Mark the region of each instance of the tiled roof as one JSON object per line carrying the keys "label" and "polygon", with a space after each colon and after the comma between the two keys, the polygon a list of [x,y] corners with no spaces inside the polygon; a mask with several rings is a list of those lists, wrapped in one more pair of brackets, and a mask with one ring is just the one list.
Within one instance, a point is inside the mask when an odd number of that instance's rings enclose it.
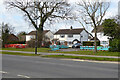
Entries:
{"label": "tiled roof", "polygon": [[79,28],[77,29],[62,29],[58,30],[55,34],[79,34],[85,29],[83,28]]}
{"label": "tiled roof", "polygon": [[9,34],[8,38],[8,42],[15,41],[19,41],[19,38],[13,34]]}
{"label": "tiled roof", "polygon": [[[36,31],[31,31],[31,32],[26,35],[35,35],[36,33]],[[45,34],[51,30],[44,30],[43,33]]]}

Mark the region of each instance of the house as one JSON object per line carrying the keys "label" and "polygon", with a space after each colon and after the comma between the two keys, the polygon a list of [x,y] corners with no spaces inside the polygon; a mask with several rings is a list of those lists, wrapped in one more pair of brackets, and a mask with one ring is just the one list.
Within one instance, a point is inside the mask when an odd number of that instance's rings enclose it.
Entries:
{"label": "house", "polygon": [[22,35],[18,37],[19,39],[19,41],[26,41],[26,35]]}
{"label": "house", "polygon": [[88,39],[89,33],[84,29],[86,28],[81,28],[73,29],[72,27],[69,29],[61,29],[57,31],[54,35],[54,40],[58,41],[62,44],[64,44],[68,46],[68,47],[72,47],[72,45],[79,42],[88,41]]}
{"label": "house", "polygon": [[[104,46],[108,46],[109,44],[109,36],[105,36],[103,31],[103,27],[101,26],[97,28],[97,37],[99,40],[100,41],[100,45]],[[93,37],[95,35],[94,30],[93,28],[92,33]]]}
{"label": "house", "polygon": [[19,41],[19,38],[13,34],[9,34],[7,41],[8,42],[12,42]]}
{"label": "house", "polygon": [[[45,35],[44,38],[46,41],[51,41],[52,40],[54,36],[52,32],[49,30],[44,30],[43,33]],[[35,39],[36,33],[36,31],[32,31],[26,35],[26,41],[30,41],[31,39]]]}

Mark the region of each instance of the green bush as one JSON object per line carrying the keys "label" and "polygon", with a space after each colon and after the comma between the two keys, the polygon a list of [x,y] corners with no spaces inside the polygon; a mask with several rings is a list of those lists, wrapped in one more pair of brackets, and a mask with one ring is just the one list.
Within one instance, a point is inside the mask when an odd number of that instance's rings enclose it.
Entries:
{"label": "green bush", "polygon": [[44,47],[46,48],[50,48],[48,47],[52,44],[49,40],[48,42],[44,42]]}
{"label": "green bush", "polygon": [[35,41],[36,40],[32,39],[31,40],[26,42],[28,46],[26,47],[33,48],[35,47]]}
{"label": "green bush", "polygon": [[25,44],[27,42],[25,41],[16,41],[12,42],[7,42],[7,44]]}
{"label": "green bush", "polygon": [[110,42],[109,46],[110,45],[109,51],[114,52],[120,52],[120,39],[112,39],[114,40],[110,40],[109,44]]}
{"label": "green bush", "polygon": [[[94,42],[88,41],[83,41],[83,46],[94,46]],[[100,41],[97,41],[97,46],[100,46]]]}

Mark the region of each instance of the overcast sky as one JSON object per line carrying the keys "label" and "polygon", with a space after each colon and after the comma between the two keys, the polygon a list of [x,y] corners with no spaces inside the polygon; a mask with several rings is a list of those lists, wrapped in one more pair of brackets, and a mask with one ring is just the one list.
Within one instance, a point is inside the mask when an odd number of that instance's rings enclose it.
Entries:
{"label": "overcast sky", "polygon": [[[29,32],[33,30],[36,30],[31,26],[30,28],[29,24],[30,23],[28,23],[24,20],[23,13],[15,10],[16,9],[9,9],[11,10],[6,9],[6,5],[3,4],[4,0],[0,0],[0,25],[2,22],[7,23],[8,23],[14,27],[15,27],[15,34],[17,34],[19,32],[24,31]],[[60,29],[70,28],[70,26],[73,26],[73,28],[79,28],[83,27],[77,22],[75,22],[71,20],[69,21],[65,22],[67,23],[60,22],[56,24],[52,25],[54,26],[48,27],[47,26],[43,29],[51,29],[49,30],[54,31]],[[107,12],[105,17],[103,18],[108,18],[114,16],[118,14],[118,1],[120,1],[120,0],[111,0],[111,5]],[[69,0],[71,3],[76,2],[78,1],[76,0]],[[88,28],[90,32],[92,29],[92,28]]]}

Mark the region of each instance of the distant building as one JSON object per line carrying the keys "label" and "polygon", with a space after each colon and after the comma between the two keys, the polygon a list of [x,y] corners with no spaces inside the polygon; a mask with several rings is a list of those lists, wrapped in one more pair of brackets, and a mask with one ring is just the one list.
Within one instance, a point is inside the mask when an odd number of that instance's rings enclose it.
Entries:
{"label": "distant building", "polygon": [[12,42],[19,41],[19,38],[13,34],[9,34],[7,41],[8,42]]}
{"label": "distant building", "polygon": [[[50,30],[44,30],[43,33],[45,36],[43,37],[47,39],[44,40],[49,41],[53,40],[54,35],[53,34]],[[30,41],[31,39],[35,39],[36,33],[36,31],[32,31],[26,35],[26,41]]]}
{"label": "distant building", "polygon": [[19,39],[19,41],[26,41],[26,35],[22,35],[18,37]]}
{"label": "distant building", "polygon": [[68,46],[68,47],[72,47],[72,45],[79,42],[88,41],[89,34],[84,28],[72,29],[72,26],[71,29],[61,29],[57,31],[54,35],[54,40],[58,41],[62,44],[64,44]]}
{"label": "distant building", "polygon": [[[109,44],[109,36],[105,36],[103,31],[103,27],[101,26],[97,28],[97,40],[100,41],[100,45],[104,46],[108,46]],[[94,30],[93,28],[92,33],[93,37],[95,35]]]}

